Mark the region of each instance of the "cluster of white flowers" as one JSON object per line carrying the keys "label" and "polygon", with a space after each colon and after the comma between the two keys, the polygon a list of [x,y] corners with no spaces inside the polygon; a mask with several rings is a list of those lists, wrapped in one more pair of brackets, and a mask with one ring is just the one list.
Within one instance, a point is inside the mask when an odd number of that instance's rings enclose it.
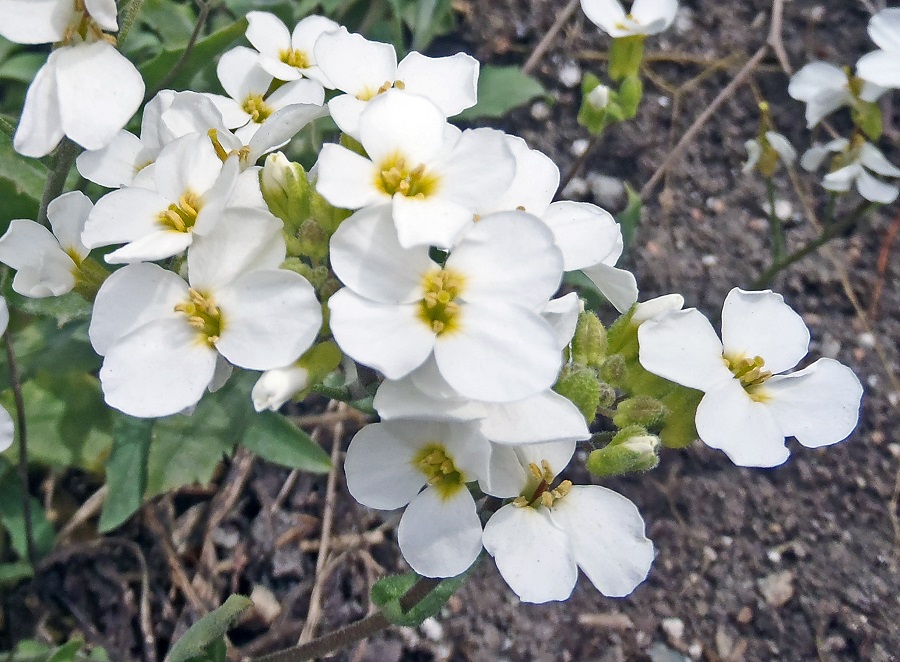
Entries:
{"label": "cluster of white flowers", "polygon": [[[465,54],[433,59],[414,52],[398,63],[393,46],[367,40],[322,17],[307,17],[291,31],[271,14],[251,12],[247,37],[256,48],[239,47],[222,55],[217,73],[227,96],[163,90],[145,106],[139,137],[116,128],[101,141],[82,140],[80,118],[63,126],[70,137],[89,148],[76,162],[83,177],[111,189],[94,204],[80,192],[65,193],[48,208],[52,232],[30,220],[15,220],[0,242],[0,260],[17,270],[14,291],[36,298],[76,291],[93,300],[90,340],[103,361],[99,377],[107,404],[135,417],[155,417],[190,411],[205,394],[224,385],[234,367],[265,372],[252,393],[257,409],[277,408],[343,362],[349,374],[355,361],[381,374],[373,404],[382,421],[365,427],[352,439],[344,463],[349,490],[360,503],[379,509],[405,508],[397,533],[402,553],[414,571],[433,578],[459,575],[486,549],[513,590],[529,603],[567,599],[581,570],[605,596],[626,596],[647,576],[655,553],[635,504],[604,487],[559,481],[580,442],[588,441],[598,409],[616,411],[605,445],[592,453],[609,473],[652,467],[672,420],[703,440],[744,466],[773,466],[787,459],[786,435],[812,447],[838,442],[854,428],[862,389],[851,371],[828,358],[783,377],[806,354],[809,337],[803,322],[774,293],[733,291],[726,302],[721,343],[703,316],[674,295],[639,304],[635,277],[615,266],[623,250],[622,230],[609,213],[591,204],[553,200],[561,178],[554,162],[516,137],[491,129],[457,129],[447,119],[476,103],[478,63]],[[324,145],[310,177],[280,154],[271,154],[307,124],[328,113],[344,134],[340,142]],[[671,24],[677,2],[638,2],[608,28],[629,35],[652,34]],[[582,271],[623,316],[607,331],[573,292],[559,296],[564,272]],[[61,27],[49,39],[80,38],[122,58],[92,25],[115,28],[115,11],[99,0],[80,5],[82,31]],[[44,151],[60,136],[25,113],[19,131]],[[57,14],[35,12],[27,20],[58,25]],[[58,96],[63,116],[87,112]],[[112,273],[89,253],[102,252]]]}
{"label": "cluster of white flowers", "polygon": [[830,156],[829,169],[822,182],[824,189],[837,193],[844,193],[855,187],[860,196],[872,202],[886,204],[893,202],[900,193],[900,187],[883,179],[898,179],[900,172],[872,142],[881,135],[881,115],[876,102],[890,89],[900,88],[900,8],[888,8],[877,13],[869,21],[868,34],[880,49],[860,57],[853,75],[849,67],[842,68],[828,62],[818,61],[807,64],[792,76],[788,89],[790,96],[806,104],[807,127],[812,129],[830,114],[842,108],[851,109],[854,125],[853,134],[848,138],[836,138],[825,144],[814,144],[804,155],[800,163],[807,171],[816,171]]}

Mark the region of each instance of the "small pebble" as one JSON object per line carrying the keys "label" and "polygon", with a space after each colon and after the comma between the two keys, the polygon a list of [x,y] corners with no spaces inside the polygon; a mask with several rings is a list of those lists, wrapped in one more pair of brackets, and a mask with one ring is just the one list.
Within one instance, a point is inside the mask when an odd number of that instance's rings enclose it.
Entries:
{"label": "small pebble", "polygon": [[872,388],[877,388],[880,382],[879,376],[874,374],[867,376],[866,381],[867,385]]}
{"label": "small pebble", "polygon": [[667,108],[668,108],[670,104],[670,100],[668,97],[664,96],[659,96],[657,100],[660,107]]}
{"label": "small pebble", "polygon": [[560,83],[565,87],[572,88],[576,87],[581,81],[581,69],[578,64],[572,61],[569,61],[560,69],[559,74]]}
{"label": "small pebble", "polygon": [[874,334],[870,332],[863,332],[857,337],[857,341],[860,346],[868,348],[874,348],[876,341]]}
{"label": "small pebble", "polygon": [[622,180],[615,177],[598,173],[590,175],[589,184],[592,195],[596,203],[602,207],[609,209],[616,209],[624,205],[626,194],[624,184]]}
{"label": "small pebble", "polygon": [[753,612],[749,606],[744,606],[739,612],[736,617],[737,621],[742,624],[747,624],[751,622],[753,618]]}
{"label": "small pebble", "polygon": [[701,643],[695,640],[688,648],[688,653],[692,659],[700,659],[703,654],[703,647]]}
{"label": "small pebble", "polygon": [[767,557],[771,563],[779,563],[781,560],[781,552],[776,549],[772,549],[767,552]]}
{"label": "small pebble", "polygon": [[562,192],[563,197],[571,198],[572,197],[584,197],[588,192],[588,185],[585,179],[578,177],[576,177],[571,179]]}
{"label": "small pebble", "polygon": [[[790,218],[793,213],[793,205],[788,200],[782,199],[776,199],[774,206],[775,216],[780,219],[783,220]],[[762,206],[763,211],[767,214],[771,214],[769,202],[765,201]]]}
{"label": "small pebble", "polygon": [[780,571],[782,572],[773,573],[757,581],[761,593],[768,604],[774,607],[780,607],[787,603],[794,595],[794,586],[793,588],[794,574],[790,571]]}
{"label": "small pebble", "polygon": [[661,621],[661,627],[666,634],[669,641],[674,644],[681,641],[683,638],[685,630],[685,624],[680,618],[666,618]]}
{"label": "small pebble", "polygon": [[530,111],[531,115],[535,120],[544,121],[550,117],[550,107],[545,101],[538,101],[532,105]]}
{"label": "small pebble", "polygon": [[712,254],[709,254],[702,256],[701,261],[702,264],[707,267],[711,267],[718,264],[718,257]]}
{"label": "small pebble", "polygon": [[589,146],[590,141],[586,139],[580,139],[573,141],[570,150],[573,155],[577,157],[583,155],[587,150]]}
{"label": "small pebble", "polygon": [[887,398],[889,403],[892,407],[896,407],[900,402],[900,392],[895,391],[888,393]]}
{"label": "small pebble", "polygon": [[440,622],[433,617],[429,617],[422,622],[420,626],[422,632],[426,638],[434,642],[440,641],[443,637],[444,634],[443,627]]}

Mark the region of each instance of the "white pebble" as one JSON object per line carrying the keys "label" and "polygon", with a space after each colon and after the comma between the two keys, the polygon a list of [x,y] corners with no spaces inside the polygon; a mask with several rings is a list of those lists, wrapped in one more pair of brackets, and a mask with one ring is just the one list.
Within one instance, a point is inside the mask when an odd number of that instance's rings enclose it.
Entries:
{"label": "white pebble", "polygon": [[583,155],[587,151],[590,141],[586,139],[578,139],[572,142],[570,151],[573,155],[577,157]]}
{"label": "white pebble", "polygon": [[580,84],[582,75],[581,74],[581,70],[578,64],[572,61],[568,61],[559,71],[559,79],[561,84],[566,87],[572,88]]}
{"label": "white pebble", "polygon": [[860,346],[868,348],[874,348],[876,341],[874,334],[870,332],[865,332],[858,335],[857,341]]}
{"label": "white pebble", "polygon": [[714,266],[718,264],[718,257],[712,254],[708,254],[701,257],[701,262],[705,267],[710,267]]}
{"label": "white pebble", "polygon": [[670,100],[668,97],[664,96],[659,96],[657,100],[657,101],[659,105],[660,106],[664,108],[668,108],[670,104]]}
{"label": "white pebble", "polygon": [[663,630],[669,639],[674,642],[681,641],[684,635],[685,627],[684,622],[678,618],[666,618],[662,620],[661,625]]}
{"label": "white pebble", "polygon": [[538,101],[531,106],[531,116],[535,119],[541,121],[548,119],[550,116],[550,107],[545,101]]}
{"label": "white pebble", "polygon": [[443,637],[444,632],[443,627],[434,617],[429,617],[422,622],[420,626],[421,629],[426,638],[435,642],[440,641]]}

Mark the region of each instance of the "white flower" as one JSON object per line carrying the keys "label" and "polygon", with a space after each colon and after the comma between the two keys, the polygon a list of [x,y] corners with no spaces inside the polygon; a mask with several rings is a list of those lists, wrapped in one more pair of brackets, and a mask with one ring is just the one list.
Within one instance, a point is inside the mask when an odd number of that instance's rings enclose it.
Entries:
{"label": "white flower", "polygon": [[895,7],[882,10],[872,17],[868,25],[868,34],[880,49],[861,57],[857,64],[857,75],[869,83],[886,88],[900,88],[900,8]]}
{"label": "white flower", "polygon": [[50,153],[65,135],[86,149],[99,149],[109,144],[140,106],[144,93],[144,83],[137,69],[105,39],[88,44],[87,42],[55,49],[37,73],[28,90],[18,127],[13,142],[16,150],[25,156],[40,157]]}
{"label": "white flower", "polygon": [[637,303],[631,318],[632,324],[639,325],[648,320],[657,318],[678,310],[682,310],[684,303],[684,299],[682,295],[676,293],[672,293],[651,299],[647,301]]}
{"label": "white flower", "polygon": [[94,350],[105,359],[99,375],[107,404],[136,417],[157,417],[176,413],[196,404],[214,380],[220,357],[237,366],[253,370],[267,370],[292,363],[311,345],[321,324],[321,309],[311,285],[300,275],[278,268],[285,256],[281,222],[272,215],[255,210],[233,208],[224,213],[215,232],[198,239],[187,256],[189,284],[175,274],[151,263],[132,264],[111,274],[97,293],[89,333]]}
{"label": "white flower", "polygon": [[237,158],[233,157],[223,163],[206,135],[190,134],[168,144],[156,160],[153,172],[154,190],[135,186],[112,191],[100,199],[89,216],[82,238],[86,246],[93,248],[121,243],[127,244],[106,256],[107,263],[124,263],[156,260],[178,254],[191,245],[195,235],[208,233],[214,228],[230,197],[238,176]]}
{"label": "white flower", "polygon": [[266,409],[277,411],[290,399],[309,385],[309,371],[295,363],[288,366],[266,370],[256,382],[251,392],[251,397],[255,408],[258,412]]}
{"label": "white flower", "polygon": [[711,447],[723,450],[734,463],[741,466],[773,467],[782,463],[790,456],[784,438],[793,435],[802,445],[813,448],[836,443],[847,437],[856,426],[862,387],[852,371],[836,361],[824,358],[801,370],[786,375],[778,374],[795,367],[808,351],[809,333],[802,319],[784,303],[781,296],[770,291],[748,292],[735,288],[727,295],[722,312],[722,342],[706,318],[696,308],[679,311],[643,323],[638,330],[641,364],[647,370],[672,381],[705,392],[696,413],[696,426],[701,440]]}
{"label": "white flower", "polygon": [[360,141],[369,158],[336,144],[323,146],[318,163],[317,191],[333,205],[349,209],[357,209],[390,202],[401,246],[430,245],[449,248],[463,228],[472,221],[477,209],[505,191],[515,175],[515,161],[509,150],[503,133],[492,129],[477,129],[461,132],[447,122],[442,112],[428,99],[398,91],[389,91],[370,102],[360,117]]}
{"label": "white flower", "polygon": [[590,20],[613,38],[618,38],[636,35],[655,35],[665,30],[673,23],[678,7],[678,0],[635,0],[627,14],[619,0],[581,0],[582,9]]}
{"label": "white flower", "polygon": [[13,42],[24,44],[37,44],[59,42],[69,40],[78,27],[84,27],[86,31],[96,37],[101,35],[103,31],[117,31],[117,12],[115,0],[86,0],[81,3],[70,0],[0,0],[0,13],[3,17],[0,27],[0,35]]}
{"label": "white flower", "polygon": [[341,225],[331,240],[332,269],[346,286],[329,300],[331,328],[336,340],[346,354],[396,380],[423,364],[433,354],[442,376],[461,396],[495,402],[513,402],[537,393],[554,384],[562,356],[553,329],[539,314],[561,281],[561,256],[552,242],[552,235],[539,220],[522,212],[504,212],[485,217],[462,237],[442,267],[430,259],[427,245],[405,249],[399,244],[386,206],[360,211]]}
{"label": "white flower", "polygon": [[[845,70],[826,62],[816,61],[804,66],[792,76],[789,83],[788,92],[791,97],[806,104],[806,118],[808,128],[812,128],[827,115],[844,106],[851,106],[854,101],[854,94],[851,88],[852,83]],[[875,85],[863,84],[858,96],[864,101],[871,102],[877,100],[885,90]]]}
{"label": "white flower", "polygon": [[[502,485],[501,494],[514,485],[519,497],[493,514],[485,526],[482,541],[487,552],[492,555],[503,578],[523,602],[538,603],[567,599],[575,587],[579,567],[599,591],[608,597],[621,597],[629,594],[646,578],[654,557],[653,543],[644,536],[644,523],[635,505],[626,498],[608,489],[594,485],[574,486],[568,480],[551,489],[555,477],[568,461],[574,450],[574,445],[558,443],[511,448],[494,446],[491,465],[494,485],[483,488],[490,493],[495,493],[491,488]],[[511,469],[516,465],[510,454],[518,460],[518,472]]]}
{"label": "white flower", "polygon": [[[4,451],[12,445],[16,435],[16,428],[11,417],[4,407],[0,407],[0,452]],[[6,299],[0,296],[0,335],[6,334],[6,327],[9,326],[9,309],[6,304]]]}
{"label": "white flower", "polygon": [[80,264],[90,252],[81,241],[81,232],[93,205],[85,195],[77,191],[72,191],[53,200],[46,209],[53,233],[42,225],[30,220],[17,219],[12,220],[7,231],[0,239],[0,261],[18,271],[12,282],[13,290],[22,295],[35,298],[57,296],[71,291],[76,286],[76,276]]}
{"label": "white flower", "polygon": [[294,80],[284,84],[271,94],[267,93],[274,77],[260,65],[257,52],[245,47],[237,47],[222,54],[217,67],[218,78],[229,97],[213,94],[207,95],[219,108],[226,126],[231,129],[238,129],[234,132],[246,145],[264,123],[275,120],[279,110],[292,105],[322,106],[324,99],[324,89],[320,82],[306,79]]}
{"label": "white flower", "polygon": [[609,103],[610,93],[610,89],[607,85],[600,84],[588,93],[586,99],[588,104],[595,110],[602,110],[606,108]]}
{"label": "white flower", "polygon": [[414,51],[408,54],[398,65],[396,53],[392,45],[368,40],[342,27],[336,31],[323,34],[315,44],[315,57],[321,71],[335,88],[347,94],[336,96],[328,105],[333,119],[341,130],[359,140],[359,117],[371,99],[392,88],[402,89],[409,93],[426,97],[440,109],[446,119],[475,104],[479,66],[477,60],[462,52],[449,57],[431,58]]}
{"label": "white flower", "polygon": [[801,160],[801,166],[808,171],[816,170],[830,153],[840,153],[838,167],[823,178],[822,184],[825,189],[837,192],[848,192],[854,185],[861,196],[870,201],[885,204],[889,204],[897,198],[900,190],[896,185],[886,183],[874,176],[870,172],[887,177],[900,177],[900,170],[888,161],[884,154],[873,145],[866,141],[851,144],[848,140],[842,138],[833,140],[823,145],[816,144],[805,153]]}
{"label": "white flower", "polygon": [[418,574],[430,577],[447,577],[459,575],[472,565],[482,549],[481,538],[482,529],[475,502],[465,484],[484,478],[487,472],[490,447],[474,425],[463,423],[447,423],[398,420],[368,425],[355,435],[348,448],[344,464],[348,489],[357,501],[372,508],[391,510],[407,506],[398,526],[398,543],[405,559]]}
{"label": "white flower", "polygon": [[747,175],[758,165],[762,156],[767,149],[772,149],[786,166],[790,166],[796,158],[796,151],[787,139],[781,134],[771,130],[765,132],[763,142],[758,137],[745,142],[745,147],[748,153],[748,159],[742,167],[742,172]]}
{"label": "white flower", "polygon": [[316,43],[321,35],[339,29],[339,25],[326,17],[314,15],[305,17],[290,32],[283,22],[272,13],[257,11],[247,12],[248,27],[245,36],[259,53],[259,65],[275,78],[284,81],[292,81],[304,76],[317,81],[327,87],[333,87],[316,64],[314,49]]}

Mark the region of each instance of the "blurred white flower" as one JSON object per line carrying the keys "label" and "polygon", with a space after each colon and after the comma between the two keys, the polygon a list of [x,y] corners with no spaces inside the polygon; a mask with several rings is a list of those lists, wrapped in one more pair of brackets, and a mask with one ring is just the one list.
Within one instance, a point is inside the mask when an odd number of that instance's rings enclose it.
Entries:
{"label": "blurred white flower", "polygon": [[673,22],[678,9],[678,0],[635,0],[627,14],[620,0],[581,0],[582,9],[590,20],[613,38],[617,38],[640,35],[654,35],[666,30]]}
{"label": "blurred white flower", "polygon": [[[805,65],[791,77],[787,91],[791,97],[806,104],[805,114],[808,128],[812,128],[829,114],[844,106],[851,106],[854,101],[853,82],[848,75],[847,71],[829,63],[817,61]],[[886,89],[870,83],[863,83],[858,91],[860,100],[869,102],[876,101]]]}
{"label": "blurred white flower", "polygon": [[833,170],[824,176],[822,184],[825,189],[841,193],[849,191],[854,185],[862,197],[870,201],[888,205],[897,198],[900,190],[896,185],[887,183],[876,177],[872,173],[885,177],[900,178],[900,169],[890,163],[881,151],[867,141],[857,141],[852,143],[844,138],[833,140],[825,144],[815,144],[801,157],[801,166],[808,171],[814,171],[820,167],[830,153],[838,154],[832,166]]}
{"label": "blurred white flower", "polygon": [[315,58],[315,43],[324,34],[336,30],[341,26],[326,17],[315,15],[308,16],[298,22],[292,31],[277,17],[273,13],[258,11],[247,12],[248,27],[245,36],[259,53],[259,65],[275,78],[282,81],[292,81],[302,77],[313,79],[327,87],[333,87],[318,67]]}
{"label": "blurred white flower", "polygon": [[[774,131],[766,131],[762,138],[757,137],[744,143],[748,154],[748,159],[742,167],[742,172],[747,175],[759,164],[761,159],[770,151],[787,166],[792,165],[797,156],[796,151],[787,139],[781,134]],[[778,163],[772,158],[773,163]]]}
{"label": "blurred white flower", "polygon": [[868,25],[868,34],[880,49],[861,57],[857,64],[857,75],[864,80],[872,84],[886,88],[900,88],[900,8],[894,7],[882,10],[872,17]]}

